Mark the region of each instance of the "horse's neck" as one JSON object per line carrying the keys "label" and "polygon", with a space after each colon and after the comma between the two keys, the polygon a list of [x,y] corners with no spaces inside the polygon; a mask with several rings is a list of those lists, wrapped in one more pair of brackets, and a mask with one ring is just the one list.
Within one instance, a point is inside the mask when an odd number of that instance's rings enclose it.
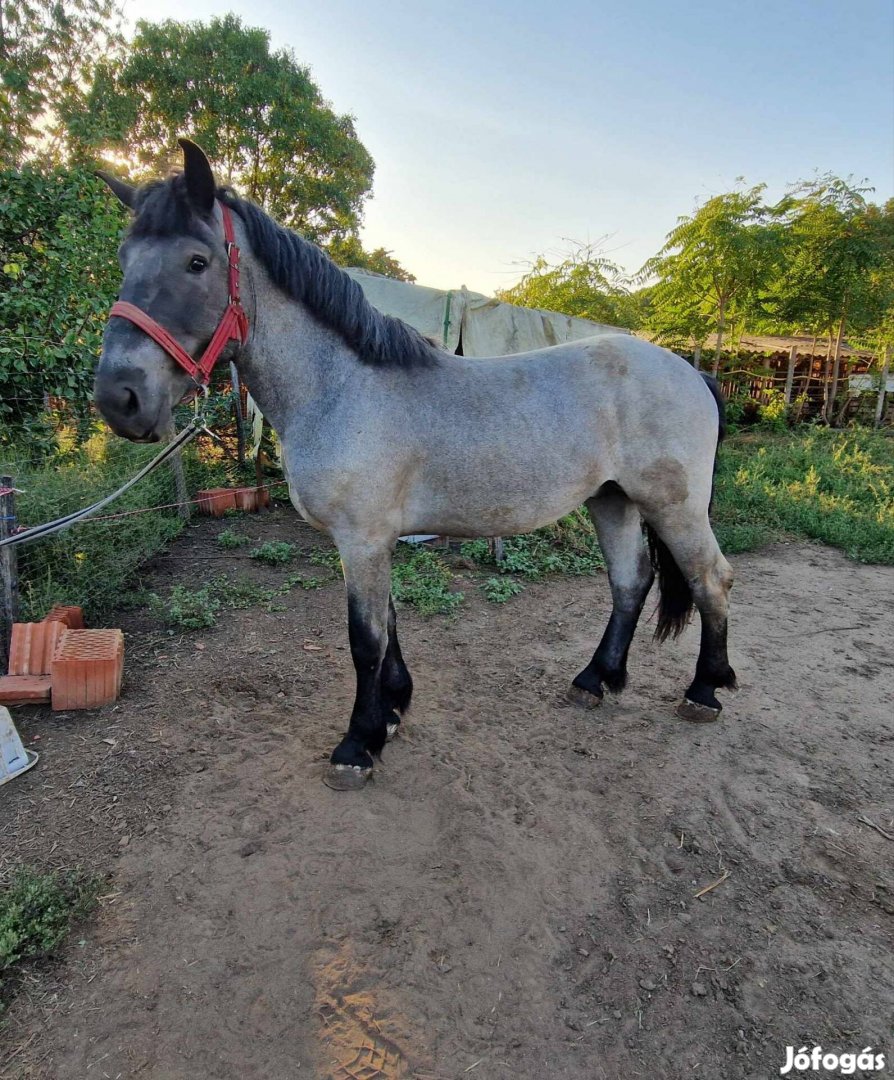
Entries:
{"label": "horse's neck", "polygon": [[265,269],[250,255],[245,261],[247,293],[244,297],[250,320],[250,341],[235,361],[240,375],[266,418],[281,436],[290,423],[300,423],[302,414],[312,414],[326,407],[326,400],[342,382],[355,359],[339,335],[319,321],[301,304],[288,297],[270,281]]}

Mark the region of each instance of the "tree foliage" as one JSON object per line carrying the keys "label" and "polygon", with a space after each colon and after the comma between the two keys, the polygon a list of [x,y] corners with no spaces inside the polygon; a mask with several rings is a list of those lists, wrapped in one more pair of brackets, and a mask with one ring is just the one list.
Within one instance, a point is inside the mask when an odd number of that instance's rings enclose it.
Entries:
{"label": "tree foliage", "polygon": [[43,418],[50,398],[64,399],[73,414],[87,416],[92,393],[93,373],[109,308],[121,283],[116,253],[125,214],[100,181],[83,171],[44,170],[31,166],[0,172],[0,444],[26,431],[32,441],[44,436]]}
{"label": "tree foliage", "polygon": [[656,279],[651,294],[651,329],[669,343],[692,338],[698,343],[704,342],[710,332],[716,332],[715,370],[722,346],[724,332],[731,320],[759,307],[770,276],[781,256],[784,233],[776,220],[776,212],[763,203],[764,184],[750,188],[712,197],[692,215],[681,217],[658,254],[640,270],[641,279]]}
{"label": "tree foliage", "polygon": [[94,58],[109,52],[120,40],[117,28],[119,10],[114,0],[0,0],[0,169],[14,166],[36,152],[42,159],[59,161],[66,138],[58,120],[61,113],[70,115],[85,108],[85,93],[91,81]]}
{"label": "tree foliage", "polygon": [[327,246],[327,254],[338,264],[345,267],[352,267],[370,271],[397,280],[408,282],[416,282],[416,277],[401,265],[391,252],[382,247],[367,251],[356,234],[350,234],[346,236],[335,236]]}
{"label": "tree foliage", "polygon": [[497,293],[497,298],[511,304],[554,311],[606,324],[634,328],[639,325],[639,309],[629,290],[626,277],[620,267],[602,255],[598,245],[573,242],[562,260],[552,263],[542,254],[535,259],[530,268],[516,284]]}
{"label": "tree foliage", "polygon": [[232,184],[279,220],[318,241],[355,231],[372,182],[374,163],[357,136],[351,116],[335,114],[308,73],[289,50],[271,51],[268,31],[246,26],[233,14],[209,22],[141,22],[121,61],[111,58],[98,65],[87,112],[67,115],[69,126],[83,152],[111,152],[132,163],[137,178],[166,171],[178,136],[186,134],[202,145],[222,182]]}

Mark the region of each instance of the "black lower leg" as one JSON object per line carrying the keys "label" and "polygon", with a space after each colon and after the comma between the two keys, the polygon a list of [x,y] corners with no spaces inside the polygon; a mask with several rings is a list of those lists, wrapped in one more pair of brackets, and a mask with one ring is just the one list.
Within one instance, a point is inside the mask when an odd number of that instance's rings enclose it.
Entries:
{"label": "black lower leg", "polygon": [[350,596],[348,601],[349,621],[349,640],[357,678],[356,698],[347,733],[331,755],[332,764],[372,767],[374,755],[378,757],[386,741],[389,713],[383,702],[381,680],[385,643],[363,616],[361,606]]}
{"label": "black lower leg", "polygon": [[396,616],[393,601],[389,598],[388,644],[382,666],[381,683],[383,701],[386,709],[402,714],[409,708],[413,690],[413,682],[402,656],[396,630]]}
{"label": "black lower leg", "polygon": [[736,676],[728,661],[727,646],[727,619],[702,615],[702,625],[700,651],[696,666],[695,677],[687,690],[685,695],[688,700],[719,711],[722,707],[714,691],[718,688],[736,689]]}
{"label": "black lower leg", "polygon": [[651,579],[642,591],[642,596],[622,606],[615,604],[604,634],[590,662],[573,681],[573,685],[597,697],[602,697],[605,688],[612,692],[619,692],[625,687],[627,679],[627,654],[651,583]]}

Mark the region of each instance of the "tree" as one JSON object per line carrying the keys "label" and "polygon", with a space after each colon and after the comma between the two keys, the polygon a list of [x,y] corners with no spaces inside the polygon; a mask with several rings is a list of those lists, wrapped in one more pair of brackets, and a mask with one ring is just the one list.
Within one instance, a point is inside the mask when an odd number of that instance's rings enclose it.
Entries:
{"label": "tree", "polygon": [[567,253],[561,261],[553,264],[543,255],[537,257],[528,270],[515,285],[497,292],[497,298],[511,304],[548,310],[612,325],[634,328],[639,324],[638,304],[631,295],[622,269],[602,255],[598,245],[571,241]]}
{"label": "tree", "polygon": [[157,175],[171,165],[177,137],[186,134],[202,145],[222,182],[232,184],[278,219],[319,242],[357,230],[363,203],[370,191],[374,167],[372,159],[356,135],[352,117],[333,113],[309,73],[289,50],[271,51],[268,31],[243,26],[239,17],[228,15],[209,22],[140,22],[122,60],[99,64],[87,112],[67,115],[71,132],[86,153],[112,152],[131,161],[137,175]]}
{"label": "tree", "polygon": [[14,166],[39,149],[43,156],[58,161],[62,152],[63,133],[58,123],[59,112],[71,113],[84,108],[86,88],[90,81],[94,57],[114,46],[119,40],[117,22],[121,12],[113,0],[0,0],[0,169]]}
{"label": "tree", "polygon": [[48,170],[28,165],[19,170],[0,171],[0,418],[0,444],[25,430],[33,441],[45,435],[43,421],[48,397],[64,398],[72,415],[86,417],[90,412],[94,369],[109,311],[121,281],[116,252],[126,215],[115,199],[110,199],[104,185],[89,173]]}
{"label": "tree", "polygon": [[355,233],[342,237],[337,235],[326,247],[327,253],[340,266],[364,269],[393,279],[408,282],[416,282],[416,277],[404,268],[392,254],[381,246],[368,252],[364,249],[359,237]]}
{"label": "tree", "polygon": [[842,345],[848,332],[859,334],[879,320],[886,305],[884,295],[892,253],[891,236],[891,215],[866,203],[865,194],[869,189],[828,174],[793,187],[783,209],[790,240],[789,253],[773,285],[775,315],[784,321],[829,333],[830,344],[834,340],[826,382],[824,413],[827,422],[833,420],[840,373]]}
{"label": "tree", "polygon": [[770,274],[780,255],[782,232],[772,209],[763,204],[764,184],[751,188],[717,196],[709,200],[690,217],[681,217],[660,252],[646,263],[639,273],[641,280],[656,279],[651,295],[651,313],[649,326],[664,339],[672,341],[691,336],[699,343],[706,339],[710,327],[717,334],[713,370],[717,374],[723,346],[724,333],[732,321],[757,306]]}

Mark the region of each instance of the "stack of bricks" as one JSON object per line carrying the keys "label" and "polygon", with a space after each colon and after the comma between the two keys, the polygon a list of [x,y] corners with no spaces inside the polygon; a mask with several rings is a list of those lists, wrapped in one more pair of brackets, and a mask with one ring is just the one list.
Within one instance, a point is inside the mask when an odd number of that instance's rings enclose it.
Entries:
{"label": "stack of bricks", "polygon": [[0,703],[8,705],[44,703],[51,701],[54,710],[95,708],[115,701],[120,694],[123,671],[124,645],[123,633],[119,630],[85,630],[82,608],[56,605],[41,623],[14,623],[10,646],[9,675],[0,678]]}
{"label": "stack of bricks", "polygon": [[196,496],[196,500],[199,512],[217,517],[223,516],[228,510],[237,509],[247,512],[256,512],[270,505],[270,496],[268,487],[224,488],[215,488],[199,491]]}

